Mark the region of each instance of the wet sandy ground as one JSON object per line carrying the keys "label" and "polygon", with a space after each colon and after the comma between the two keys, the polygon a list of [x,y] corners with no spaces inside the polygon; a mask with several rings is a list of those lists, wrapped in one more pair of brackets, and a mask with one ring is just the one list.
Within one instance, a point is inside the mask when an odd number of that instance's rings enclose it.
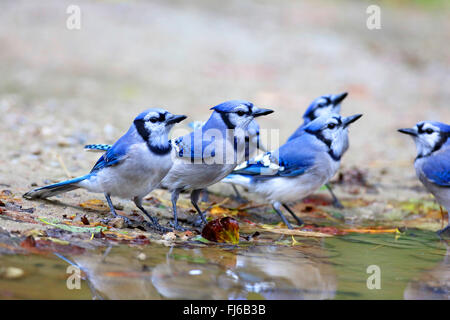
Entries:
{"label": "wet sandy ground", "polygon": [[[99,155],[84,152],[82,148],[85,143],[112,143],[126,131],[135,115],[149,107],[163,106],[173,112],[187,114],[190,120],[206,120],[211,107],[225,100],[240,98],[275,109],[275,113],[260,121],[262,128],[278,128],[283,142],[299,124],[302,114],[310,101],[321,94],[348,91],[349,95],[342,107],[342,114],[364,113],[364,117],[350,129],[351,148],[342,160],[342,173],[353,167],[367,171],[368,182],[376,186],[376,192],[367,193],[365,188],[336,186],[337,194],[345,200],[359,198],[373,202],[368,206],[342,211],[351,219],[382,219],[389,202],[415,198],[431,200],[415,177],[412,162],[416,153],[412,141],[396,132],[397,128],[411,126],[418,121],[428,119],[450,123],[450,52],[446,46],[450,39],[450,23],[447,9],[438,10],[414,6],[382,6],[382,29],[371,31],[366,28],[366,4],[355,1],[332,2],[324,1],[297,2],[283,1],[272,2],[210,1],[201,3],[153,1],[107,2],[77,1],[82,11],[81,31],[66,30],[66,8],[72,1],[2,1],[0,5],[0,188],[9,190],[18,197],[32,187],[84,174],[89,171]],[[78,203],[103,196],[74,191],[58,198],[61,204],[22,201],[23,207],[35,207],[34,217],[85,214]],[[44,227],[3,219],[0,226],[10,231]],[[171,213],[146,204],[152,212],[168,218]],[[127,213],[134,209],[128,201],[119,200]],[[229,193],[229,187],[216,186],[215,191]],[[157,193],[158,197],[168,198],[167,193]]]}

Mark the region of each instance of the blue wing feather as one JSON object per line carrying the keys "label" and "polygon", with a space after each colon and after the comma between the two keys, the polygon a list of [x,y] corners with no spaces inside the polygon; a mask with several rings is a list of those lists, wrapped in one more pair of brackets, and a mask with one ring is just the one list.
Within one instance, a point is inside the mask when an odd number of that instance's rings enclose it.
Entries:
{"label": "blue wing feather", "polygon": [[109,150],[112,146],[113,145],[105,144],[92,144],[88,145],[85,145],[84,148],[87,151],[94,151],[103,152]]}
{"label": "blue wing feather", "polygon": [[299,138],[291,141],[285,144],[278,149],[277,152],[268,152],[262,156],[256,158],[250,162],[248,161],[243,165],[237,168],[233,173],[234,174],[248,175],[264,177],[271,177],[275,176],[284,177],[289,177],[298,176],[303,174],[314,165],[314,158],[311,152],[306,152],[302,147],[306,139]]}
{"label": "blue wing feather", "polygon": [[92,169],[91,172],[92,173],[96,172],[104,168],[114,166],[118,164],[123,161],[126,155],[129,145],[125,140],[125,136],[123,136],[110,148],[102,155]]}
{"label": "blue wing feather", "polygon": [[[180,158],[187,158],[193,160],[202,160],[206,159],[210,157],[214,157],[216,152],[215,147],[214,138],[208,141],[202,140],[203,134],[199,131],[195,131],[183,136],[178,138],[174,140],[175,148],[177,152],[176,155]],[[205,150],[207,151],[205,154]]]}

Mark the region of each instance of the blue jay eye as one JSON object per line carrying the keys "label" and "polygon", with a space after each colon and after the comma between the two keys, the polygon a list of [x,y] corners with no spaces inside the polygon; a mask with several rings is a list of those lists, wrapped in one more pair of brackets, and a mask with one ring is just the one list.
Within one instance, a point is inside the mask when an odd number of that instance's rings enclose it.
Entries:
{"label": "blue jay eye", "polygon": [[336,124],[334,123],[329,123],[327,127],[329,129],[334,129],[336,126]]}
{"label": "blue jay eye", "polygon": [[429,128],[424,131],[428,134],[432,134],[434,132],[433,129]]}
{"label": "blue jay eye", "polygon": [[155,123],[159,120],[157,119],[159,118],[153,117],[149,119],[150,122]]}
{"label": "blue jay eye", "polygon": [[242,116],[246,113],[244,111],[240,110],[236,112],[238,116]]}

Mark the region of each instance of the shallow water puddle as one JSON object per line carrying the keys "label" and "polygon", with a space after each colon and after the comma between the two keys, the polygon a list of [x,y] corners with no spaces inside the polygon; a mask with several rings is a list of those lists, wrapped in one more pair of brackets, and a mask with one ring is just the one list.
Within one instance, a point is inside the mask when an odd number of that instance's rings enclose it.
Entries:
{"label": "shallow water puddle", "polygon": [[[0,268],[16,267],[25,271],[22,276],[8,278],[4,272],[0,280],[0,299],[7,299],[170,299],[390,299],[417,298],[450,299],[450,249],[432,232],[410,230],[405,234],[354,234],[320,239],[264,234],[257,240],[250,242],[243,242],[238,246],[215,245],[193,242],[170,246],[155,244],[143,246],[115,246],[74,256],[52,255],[4,255],[0,257]],[[80,283],[80,289],[68,289],[67,280],[73,273],[67,273],[70,263],[79,267],[83,278]],[[366,273],[369,266],[379,267],[381,289],[369,289],[367,282],[374,273]],[[71,277],[68,285],[77,286]],[[372,278],[369,287],[375,283]]]}

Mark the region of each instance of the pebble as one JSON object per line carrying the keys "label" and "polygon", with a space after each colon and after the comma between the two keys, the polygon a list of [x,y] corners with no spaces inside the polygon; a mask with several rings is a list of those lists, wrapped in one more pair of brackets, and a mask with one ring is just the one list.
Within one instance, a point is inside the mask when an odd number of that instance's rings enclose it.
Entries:
{"label": "pebble", "polygon": [[121,229],[125,227],[125,221],[121,217],[117,217],[110,220],[111,221],[107,224],[111,225],[116,228]]}
{"label": "pebble", "polygon": [[143,261],[146,259],[146,255],[142,252],[137,255],[137,259]]}
{"label": "pebble", "polygon": [[168,241],[175,241],[176,239],[177,238],[175,233],[173,232],[167,232],[169,233],[165,233],[162,237],[163,240]]}

